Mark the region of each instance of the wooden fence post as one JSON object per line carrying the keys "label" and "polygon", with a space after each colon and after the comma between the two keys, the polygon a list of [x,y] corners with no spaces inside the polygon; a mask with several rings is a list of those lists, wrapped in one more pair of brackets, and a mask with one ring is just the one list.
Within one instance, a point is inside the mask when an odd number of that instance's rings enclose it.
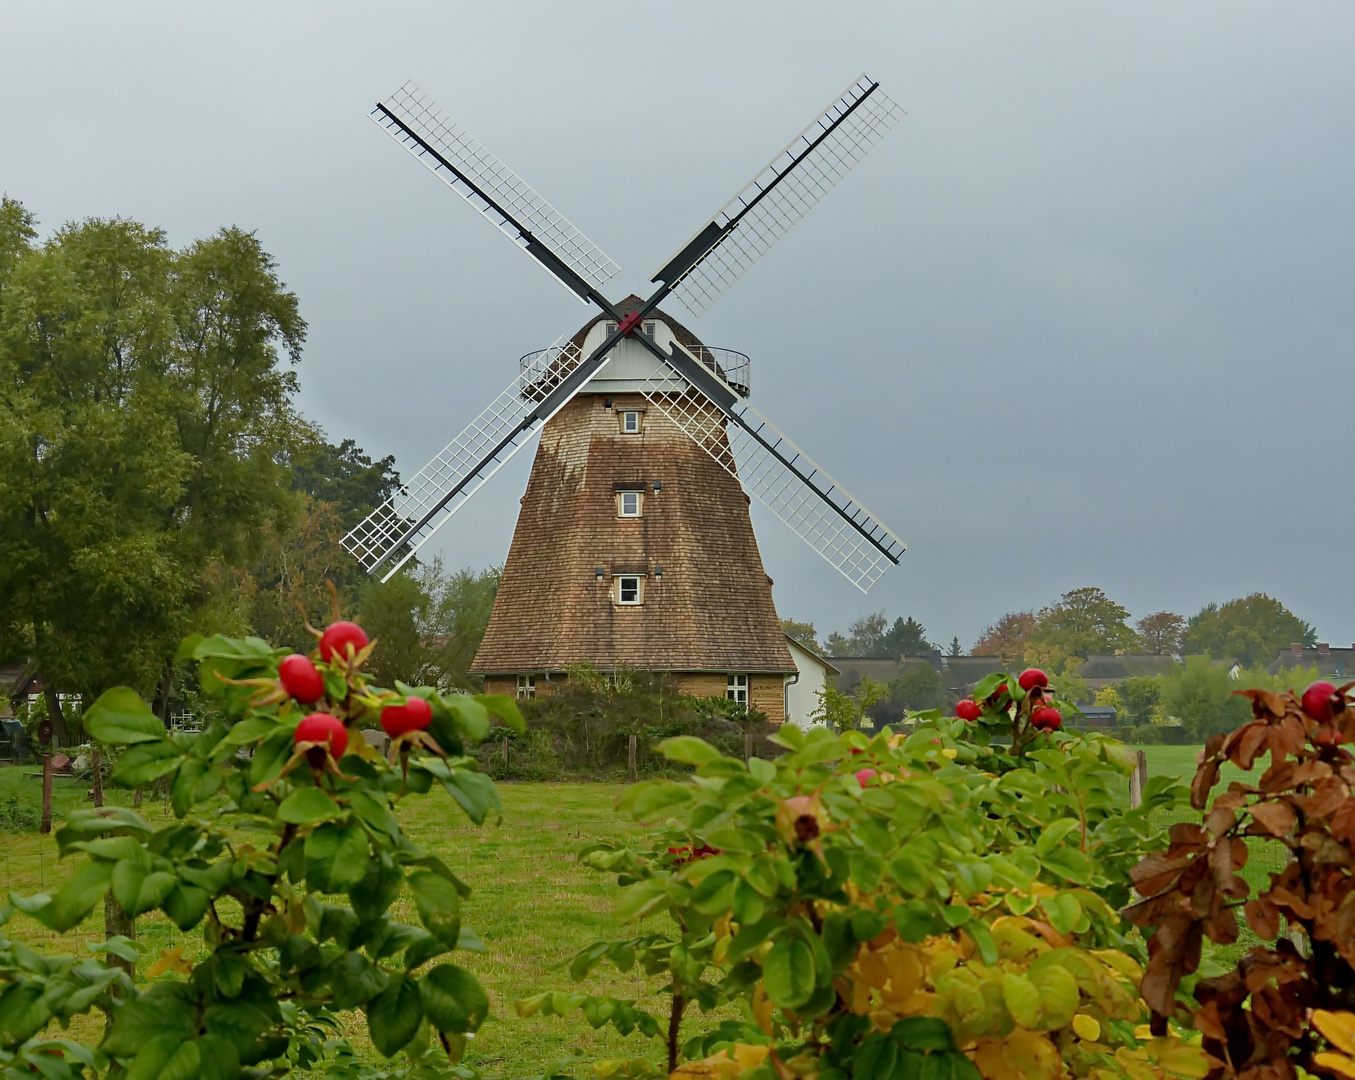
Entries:
{"label": "wooden fence post", "polygon": [[502,752],[505,769],[508,767],[509,761],[509,749],[510,745],[508,737],[504,737],[501,741]]}
{"label": "wooden fence post", "polygon": [[634,734],[629,735],[628,755],[629,777],[632,782],[638,780],[638,736]]}
{"label": "wooden fence post", "polygon": [[750,729],[745,728],[744,741],[745,764],[749,763],[753,756],[753,736]]}
{"label": "wooden fence post", "polygon": [[1136,753],[1136,759],[1133,771],[1130,776],[1129,785],[1130,805],[1131,809],[1137,809],[1142,805],[1144,790],[1147,780],[1147,760],[1145,751],[1139,749]]}
{"label": "wooden fence post", "polygon": [[[135,921],[127,916],[126,912],[118,902],[110,889],[105,896],[105,932],[106,940],[120,935],[134,939],[136,935]],[[99,750],[95,748],[92,752],[93,774],[93,785],[92,798],[95,806],[101,808],[104,804]],[[114,966],[122,968],[130,978],[135,979],[135,963],[112,954],[106,954],[106,962]],[[106,1019],[106,1030],[111,1027],[112,1017],[111,1012]]]}
{"label": "wooden fence post", "polygon": [[40,827],[40,833],[45,836],[51,832],[52,822],[52,765],[50,753],[44,753],[43,758],[42,789],[42,805]]}
{"label": "wooden fence post", "polygon": [[99,749],[96,747],[92,749],[92,791],[91,796],[95,807],[103,807],[103,799],[100,756]]}

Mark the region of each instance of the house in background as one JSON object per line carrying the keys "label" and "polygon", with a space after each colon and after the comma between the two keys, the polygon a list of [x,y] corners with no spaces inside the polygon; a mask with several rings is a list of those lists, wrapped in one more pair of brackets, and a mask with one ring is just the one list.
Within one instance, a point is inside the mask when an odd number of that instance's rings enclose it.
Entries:
{"label": "house in background", "polygon": [[784,712],[785,720],[803,728],[809,727],[813,722],[811,718],[819,705],[819,692],[831,679],[841,675],[840,669],[827,659],[789,635],[785,635],[787,648],[798,671],[797,675],[786,678],[784,691],[785,697]]}
{"label": "house in background", "polygon": [[1355,679],[1355,648],[1332,648],[1327,642],[1318,642],[1314,648],[1305,648],[1302,643],[1292,643],[1288,652],[1282,653],[1268,666],[1267,671],[1272,674],[1278,674],[1282,669],[1318,667],[1320,675],[1338,684]]}
{"label": "house in background", "polygon": [[1077,674],[1086,684],[1088,701],[1094,700],[1096,692],[1104,687],[1111,686],[1131,677],[1150,677],[1164,675],[1173,670],[1179,663],[1172,655],[1122,653],[1113,655],[1091,654],[1078,669]]}

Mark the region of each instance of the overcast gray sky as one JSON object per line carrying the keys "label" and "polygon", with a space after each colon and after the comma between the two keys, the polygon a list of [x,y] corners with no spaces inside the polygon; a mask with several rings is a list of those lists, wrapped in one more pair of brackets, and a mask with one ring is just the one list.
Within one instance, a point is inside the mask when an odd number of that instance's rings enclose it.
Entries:
{"label": "overcast gray sky", "polygon": [[[164,227],[177,245],[231,223],[257,231],[301,301],[311,332],[301,370],[305,413],[412,474],[509,381],[519,356],[583,322],[588,312],[366,119],[372,103],[411,77],[623,266],[614,293],[638,292],[659,264],[863,68],[909,112],[904,124],[694,326],[703,339],[753,356],[753,401],[911,545],[902,563],[864,598],[771,516],[754,515],[780,613],[839,629],[866,609],[919,617],[935,640],[971,642],[988,621],[1096,584],[1139,616],[1267,590],[1339,645],[1353,642],[1349,398],[1352,341],[1355,7],[1347,3],[841,3],[113,4],[16,3],[0,1],[0,188],[29,205],[46,229],[80,216],[125,215]],[[453,565],[486,565],[505,556],[534,445],[500,473],[434,541]]]}

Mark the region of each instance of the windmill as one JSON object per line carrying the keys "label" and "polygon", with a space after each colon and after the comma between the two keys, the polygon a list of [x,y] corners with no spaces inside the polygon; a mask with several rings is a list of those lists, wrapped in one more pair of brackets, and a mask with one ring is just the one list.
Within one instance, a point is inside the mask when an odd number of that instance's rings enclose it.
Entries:
{"label": "windmill", "polygon": [[[439,454],[344,538],[344,545],[367,571],[388,580],[536,433],[545,429],[490,625],[475,666],[488,677],[516,673],[518,692],[533,690],[530,672],[560,670],[560,632],[587,638],[588,613],[574,604],[573,619],[552,622],[555,639],[510,646],[547,594],[590,588],[601,597],[590,609],[613,626],[611,644],[579,659],[692,672],[729,670],[729,693],[747,701],[748,672],[780,676],[796,671],[780,635],[742,491],[758,499],[863,593],[904,553],[904,543],[748,402],[748,360],[740,354],[707,346],[658,307],[671,299],[698,317],[900,121],[903,111],[862,74],[656,272],[652,295],[612,302],[600,290],[620,269],[597,246],[409,82],[372,111],[371,118],[583,302],[599,310],[587,326],[520,360],[517,377]],[[686,581],[686,628],[666,635],[689,639],[751,634],[753,649],[699,661],[656,662],[624,647],[624,639],[652,642],[666,638],[657,602],[616,635],[616,608],[645,608],[638,596],[682,590],[674,574],[720,537],[731,537],[743,582],[735,602],[744,610],[728,625],[716,628]],[[634,509],[648,498],[652,521],[667,521],[673,554],[667,576],[644,544],[632,551],[632,565],[575,548],[573,559],[542,557],[561,541],[556,528],[591,519],[579,509],[587,502],[596,509],[600,493],[584,491],[583,475],[614,488],[616,519],[646,516]],[[683,483],[665,493],[656,471],[681,464]],[[613,476],[586,467],[592,448],[603,455]],[[556,464],[553,483],[537,482],[544,456]],[[592,587],[579,585],[581,560],[590,564]],[[486,650],[505,655],[499,663],[485,658]]]}

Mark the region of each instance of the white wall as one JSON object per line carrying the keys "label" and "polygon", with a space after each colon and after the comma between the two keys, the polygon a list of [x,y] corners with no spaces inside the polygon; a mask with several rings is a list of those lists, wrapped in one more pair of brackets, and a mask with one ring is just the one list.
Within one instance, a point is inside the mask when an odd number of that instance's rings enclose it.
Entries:
{"label": "white wall", "polygon": [[828,670],[822,662],[792,639],[787,638],[786,642],[800,677],[794,682],[787,681],[786,692],[786,720],[806,729],[811,723],[811,716],[819,706],[818,693],[828,677]]}

